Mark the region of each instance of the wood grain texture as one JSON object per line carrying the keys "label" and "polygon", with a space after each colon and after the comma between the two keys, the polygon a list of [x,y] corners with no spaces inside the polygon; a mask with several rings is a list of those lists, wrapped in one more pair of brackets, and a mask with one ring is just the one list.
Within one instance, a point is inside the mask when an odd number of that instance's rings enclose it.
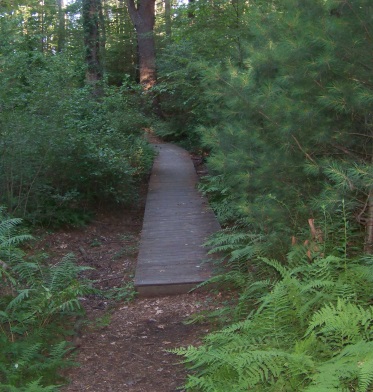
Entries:
{"label": "wood grain texture", "polygon": [[221,229],[207,201],[195,188],[198,180],[193,163],[188,153],[181,148],[170,144],[158,144],[154,146],[159,153],[154,163],[150,180],[148,192],[135,278],[135,287],[139,294],[143,296],[176,294],[186,292],[210,277],[212,273],[212,266],[207,261],[207,249],[202,246],[208,236]]}

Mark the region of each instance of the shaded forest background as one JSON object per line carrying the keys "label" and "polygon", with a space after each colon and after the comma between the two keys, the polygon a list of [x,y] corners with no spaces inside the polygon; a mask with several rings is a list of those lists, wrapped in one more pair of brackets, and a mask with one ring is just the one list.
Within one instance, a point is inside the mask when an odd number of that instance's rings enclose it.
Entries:
{"label": "shaded forest background", "polygon": [[[373,177],[373,6],[369,0],[284,0],[280,1],[196,0],[183,4],[145,0],[138,2],[86,0],[65,4],[60,0],[3,0],[0,5],[0,204],[4,206],[0,234],[0,269],[3,279],[0,319],[3,330],[0,381],[10,390],[48,390],[48,366],[40,371],[41,380],[14,370],[14,356],[24,355],[31,361],[47,349],[37,339],[25,349],[23,343],[37,313],[47,312],[48,305],[45,279],[55,282],[56,278],[37,273],[39,262],[26,260],[18,248],[25,237],[14,231],[20,217],[31,226],[56,227],[85,224],[98,206],[136,203],[138,186],[150,171],[153,154],[142,133],[148,127],[165,139],[178,142],[205,159],[210,174],[201,183],[224,229],[208,243],[221,257],[216,284],[233,291],[234,312],[232,305],[215,316],[229,326],[207,337],[204,347],[175,351],[194,367],[186,387],[193,391],[328,391],[370,391],[373,379],[372,329]],[[65,302],[53,306],[47,319],[79,311],[79,294],[90,290],[87,282],[73,293],[69,288],[79,271],[67,260],[72,275],[64,277]],[[56,358],[65,355],[61,346]]]}

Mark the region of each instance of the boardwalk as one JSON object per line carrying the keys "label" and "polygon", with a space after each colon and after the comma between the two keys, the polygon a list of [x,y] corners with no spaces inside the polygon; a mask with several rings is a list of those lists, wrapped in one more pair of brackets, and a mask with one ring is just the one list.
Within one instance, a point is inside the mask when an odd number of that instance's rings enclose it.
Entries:
{"label": "boardwalk", "polygon": [[155,146],[159,153],[154,164],[150,180],[135,279],[135,287],[140,295],[160,295],[186,292],[211,276],[211,266],[203,262],[206,258],[206,249],[201,246],[209,235],[220,229],[219,225],[205,198],[196,190],[197,176],[188,152],[174,145],[168,144],[159,144]]}

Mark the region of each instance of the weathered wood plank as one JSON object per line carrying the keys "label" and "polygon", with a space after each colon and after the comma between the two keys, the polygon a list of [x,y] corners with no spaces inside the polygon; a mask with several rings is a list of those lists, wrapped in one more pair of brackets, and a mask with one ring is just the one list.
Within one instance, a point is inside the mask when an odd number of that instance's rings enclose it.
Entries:
{"label": "weathered wood plank", "polygon": [[198,179],[191,159],[188,153],[181,148],[170,144],[155,145],[159,153],[154,163],[150,180],[135,278],[135,287],[140,295],[165,295],[186,292],[210,277],[212,273],[212,266],[207,262],[207,251],[202,245],[208,236],[220,229],[219,225],[205,198],[197,191],[196,186]]}

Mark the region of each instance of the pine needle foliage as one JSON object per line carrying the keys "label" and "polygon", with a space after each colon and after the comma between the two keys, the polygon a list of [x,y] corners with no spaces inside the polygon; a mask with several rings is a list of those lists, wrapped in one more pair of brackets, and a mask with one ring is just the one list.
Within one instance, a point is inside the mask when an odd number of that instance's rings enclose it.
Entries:
{"label": "pine needle foliage", "polygon": [[[179,105],[172,94],[171,103],[194,119],[179,121],[184,130],[193,125],[192,137],[200,137],[202,149],[208,152],[207,161],[210,175],[205,178],[202,189],[208,196],[221,221],[230,226],[240,223],[244,232],[262,235],[261,250],[274,257],[287,252],[291,244],[291,237],[297,237],[306,219],[315,218],[323,205],[330,216],[337,215],[340,202],[344,198],[346,209],[356,218],[349,223],[355,228],[357,247],[364,248],[363,231],[368,229],[369,203],[372,186],[372,77],[369,54],[372,49],[372,6],[368,0],[349,2],[334,0],[306,2],[301,0],[236,2],[240,11],[233,17],[231,4],[217,2],[220,13],[201,0],[196,8],[193,23],[186,22],[182,9],[175,25],[174,44],[168,48],[180,58],[165,64],[161,74],[175,93],[180,91],[181,101]],[[203,27],[209,32],[202,46],[200,32]],[[164,56],[173,59],[172,54],[166,51]]]}
{"label": "pine needle foliage", "polygon": [[[185,24],[185,40],[179,39],[179,50],[191,55],[190,70],[198,64],[196,79],[185,73],[180,85],[187,85],[178,108],[185,102],[195,125],[194,130],[208,154],[207,163],[210,172],[200,187],[210,198],[220,220],[228,227],[208,242],[209,248],[223,253],[222,264],[230,271],[213,280],[239,289],[237,304],[226,319],[233,324],[207,336],[202,347],[175,350],[191,368],[186,388],[192,391],[372,391],[372,295],[371,291],[373,275],[371,256],[361,256],[372,236],[373,89],[371,54],[373,50],[373,6],[371,0],[317,0],[312,2],[301,0],[265,1],[255,0],[243,4],[236,32],[240,36],[241,58],[238,62],[229,44],[230,34],[222,29],[222,35],[208,23],[220,18],[201,1],[193,10],[195,19]],[[213,45],[193,45],[191,38],[205,24],[216,41],[219,58],[214,58]],[[173,82],[173,75],[183,76],[183,67],[176,62],[174,74],[166,72],[165,78]],[[227,21],[229,4],[221,8],[221,24]],[[226,44],[226,57],[220,50],[222,41]],[[200,116],[199,123],[193,115],[194,107]]]}

